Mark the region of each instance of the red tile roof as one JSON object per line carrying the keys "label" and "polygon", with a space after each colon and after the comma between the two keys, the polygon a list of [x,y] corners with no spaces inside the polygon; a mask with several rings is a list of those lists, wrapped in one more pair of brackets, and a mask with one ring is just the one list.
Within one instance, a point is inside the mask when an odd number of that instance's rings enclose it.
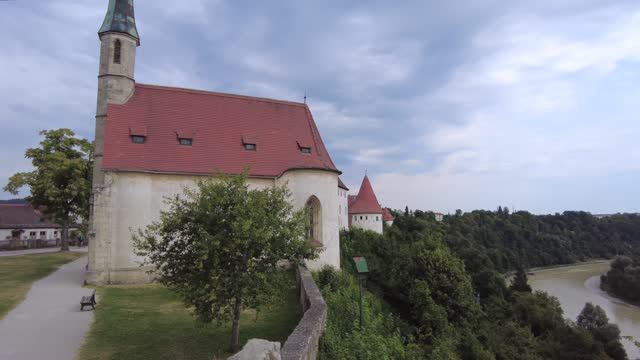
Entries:
{"label": "red tile roof", "polygon": [[382,214],[382,209],[377,199],[370,182],[367,176],[365,175],[361,186],[358,194],[353,201],[349,200],[349,214]]}
{"label": "red tile roof", "polygon": [[50,222],[45,215],[38,210],[27,204],[0,204],[0,229],[15,229],[48,228],[59,228],[59,226]]}
{"label": "red tile roof", "polygon": [[[105,133],[104,155],[102,165],[103,169],[113,170],[195,174],[209,174],[218,171],[230,174],[240,174],[246,166],[250,167],[250,176],[276,177],[291,169],[321,169],[339,173],[323,143],[307,104],[203,91],[136,84],[135,93],[125,105],[109,105]],[[193,135],[192,146],[179,145],[178,138],[187,134]],[[129,137],[134,133],[146,136],[144,144],[134,144]],[[255,142],[256,151],[247,151],[242,143],[249,140]],[[301,153],[298,143],[311,148],[311,154]]]}
{"label": "red tile roof", "polygon": [[384,208],[383,211],[383,215],[382,217],[384,222],[388,221],[392,221],[395,219],[388,208]]}
{"label": "red tile roof", "polygon": [[340,177],[339,179],[338,177],[338,187],[348,191],[349,189],[343,182]]}

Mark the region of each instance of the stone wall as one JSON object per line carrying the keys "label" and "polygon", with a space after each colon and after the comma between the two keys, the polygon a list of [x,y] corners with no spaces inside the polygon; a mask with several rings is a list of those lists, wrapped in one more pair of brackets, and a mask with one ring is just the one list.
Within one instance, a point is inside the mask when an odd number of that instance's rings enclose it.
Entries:
{"label": "stone wall", "polygon": [[300,291],[300,299],[304,312],[303,318],[286,341],[281,351],[282,360],[312,360],[317,359],[318,355],[319,340],[325,330],[327,313],[326,304],[321,294],[320,290],[315,283],[309,270],[305,267],[299,266],[297,271],[298,275],[298,283]]}

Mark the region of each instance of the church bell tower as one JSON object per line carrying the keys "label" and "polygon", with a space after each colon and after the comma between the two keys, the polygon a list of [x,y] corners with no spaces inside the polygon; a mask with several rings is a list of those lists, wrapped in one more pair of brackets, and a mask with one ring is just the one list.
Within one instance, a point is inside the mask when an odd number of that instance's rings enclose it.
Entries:
{"label": "church bell tower", "polygon": [[96,254],[101,252],[98,248],[104,247],[99,228],[95,218],[100,217],[101,195],[104,188],[105,176],[102,167],[105,125],[108,121],[107,110],[109,104],[124,104],[133,96],[135,89],[135,83],[134,72],[137,47],[141,44],[135,20],[133,0],[109,0],[107,12],[103,23],[98,32],[101,44],[100,49],[96,119],[94,150],[94,162],[89,231],[89,273],[93,272],[104,266],[103,261]]}
{"label": "church bell tower", "polygon": [[102,25],[98,32],[99,38],[101,43],[100,52],[96,117],[95,148],[95,162],[93,176],[93,189],[95,202],[95,193],[100,191],[104,176],[101,169],[103,150],[104,130],[107,120],[107,110],[108,104],[125,104],[133,94],[135,90],[134,72],[137,47],[141,44],[136,26],[133,0],[109,0],[108,9]]}

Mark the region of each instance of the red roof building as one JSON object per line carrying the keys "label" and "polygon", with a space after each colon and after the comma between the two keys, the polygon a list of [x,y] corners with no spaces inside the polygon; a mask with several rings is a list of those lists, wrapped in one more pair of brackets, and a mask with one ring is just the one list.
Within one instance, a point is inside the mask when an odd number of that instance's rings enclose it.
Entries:
{"label": "red roof building", "polygon": [[391,222],[391,224],[394,220],[394,218],[393,216],[388,208],[384,208],[383,211],[383,217],[382,217],[384,222]]}
{"label": "red roof building", "polygon": [[383,229],[382,223],[383,211],[378,201],[368,176],[365,175],[358,193],[356,196],[350,195],[348,198],[348,206],[349,224],[351,227],[355,227],[382,233]]}
{"label": "red roof building", "polygon": [[367,176],[365,175],[359,191],[358,193],[349,204],[349,214],[382,214],[382,209],[376,197],[375,193]]}

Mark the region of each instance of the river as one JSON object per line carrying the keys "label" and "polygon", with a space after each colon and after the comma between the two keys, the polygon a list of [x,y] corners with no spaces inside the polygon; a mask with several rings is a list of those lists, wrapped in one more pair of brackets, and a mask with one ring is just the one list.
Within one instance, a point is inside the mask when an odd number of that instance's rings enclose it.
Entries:
{"label": "river", "polygon": [[[589,263],[534,271],[534,275],[529,276],[530,285],[536,290],[542,290],[558,298],[564,311],[564,317],[575,321],[587,301],[604,308],[611,323],[616,323],[620,328],[622,336],[631,336],[640,342],[640,308],[611,297],[599,289],[600,281],[599,277],[609,269],[609,264],[606,260]],[[622,340],[630,359],[640,359],[640,350],[627,340]]]}

